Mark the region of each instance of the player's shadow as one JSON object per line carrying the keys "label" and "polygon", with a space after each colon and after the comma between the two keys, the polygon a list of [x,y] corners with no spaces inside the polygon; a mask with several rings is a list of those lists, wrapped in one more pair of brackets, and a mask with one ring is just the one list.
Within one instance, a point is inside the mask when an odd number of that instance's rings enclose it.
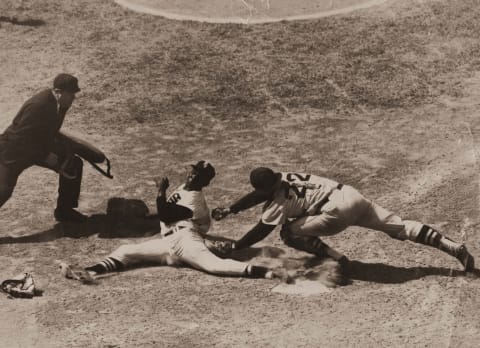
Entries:
{"label": "player's shadow", "polygon": [[51,229],[28,235],[15,237],[13,236],[0,237],[0,244],[31,243],[40,243],[52,241],[61,238],[77,238],[88,237],[97,234],[99,238],[138,238],[151,236],[160,232],[160,224],[158,218],[154,215],[149,214],[147,206],[143,201],[134,199],[112,198],[108,201],[107,214],[97,214],[89,216],[85,222],[81,223],[70,223],[64,222],[55,224]]}
{"label": "player's shadow", "polygon": [[40,19],[34,19],[30,18],[24,19],[19,19],[15,16],[11,17],[4,16],[0,16],[0,22],[10,23],[10,24],[23,26],[38,27],[46,24],[46,22]]}
{"label": "player's shadow", "polygon": [[[476,269],[472,272],[467,274],[463,271],[442,267],[425,267],[421,266],[413,267],[402,267],[394,266],[382,263],[366,263],[354,260],[350,260],[343,268],[344,274],[349,280],[348,284],[355,280],[379,283],[392,284],[397,284],[419,279],[430,276],[458,277],[465,276],[472,278],[476,278],[480,277],[480,270]],[[256,248],[252,247],[232,253],[231,257],[240,261],[247,261],[257,257],[281,258],[284,267],[293,270],[293,269],[305,271],[310,269],[315,270],[317,266],[322,265],[326,260],[322,258],[308,256],[297,258],[284,258],[285,251],[280,248],[268,246]]]}
{"label": "player's shadow", "polygon": [[[280,248],[271,246],[264,246],[262,247],[250,247],[232,252],[232,254],[228,256],[238,261],[246,262],[256,257],[272,258],[276,259],[280,257],[285,254],[284,250]],[[220,239],[225,240],[226,238],[217,237],[216,239]]]}
{"label": "player's shadow", "polygon": [[439,267],[425,267],[421,266],[413,267],[400,267],[379,263],[365,263],[353,260],[348,263],[344,270],[346,276],[352,280],[358,280],[371,282],[392,284],[401,283],[419,279],[430,276],[434,276],[455,277],[464,276],[465,272],[449,268]]}
{"label": "player's shadow", "polygon": [[105,214],[97,214],[89,217],[85,223],[57,223],[50,229],[33,234],[15,237],[11,236],[0,237],[0,244],[35,243],[42,243],[51,241],[62,238],[79,238],[88,237],[97,234],[99,238],[138,238],[151,236],[160,232],[159,223],[157,219],[138,218],[127,221],[113,220]]}

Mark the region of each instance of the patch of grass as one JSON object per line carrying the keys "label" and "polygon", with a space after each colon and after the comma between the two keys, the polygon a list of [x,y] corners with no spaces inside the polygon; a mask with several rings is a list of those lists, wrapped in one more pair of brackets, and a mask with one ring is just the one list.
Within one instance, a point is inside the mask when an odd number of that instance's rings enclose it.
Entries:
{"label": "patch of grass", "polygon": [[[136,120],[141,113],[143,120],[160,120],[162,114],[179,114],[194,115],[203,110],[218,118],[249,117],[266,113],[275,105],[290,108],[312,108],[326,111],[340,109],[354,111],[360,104],[369,109],[383,109],[400,108],[428,103],[442,93],[455,95],[460,92],[453,76],[459,72],[467,73],[479,67],[479,43],[471,38],[480,36],[480,29],[475,19],[480,15],[480,6],[473,1],[427,2],[422,9],[413,9],[405,15],[394,19],[357,14],[353,16],[324,18],[314,21],[280,23],[252,26],[199,24],[195,23],[172,28],[170,21],[139,15],[127,21],[120,14],[109,23],[94,22],[95,31],[87,38],[93,49],[90,63],[96,69],[102,67],[104,84],[121,86],[125,95],[130,92],[143,97],[135,100],[128,99],[127,119]],[[134,46],[131,52],[120,46],[128,42],[118,34],[118,25],[122,25],[134,36],[145,37],[144,41]],[[437,59],[432,59],[432,50],[436,51]]]}

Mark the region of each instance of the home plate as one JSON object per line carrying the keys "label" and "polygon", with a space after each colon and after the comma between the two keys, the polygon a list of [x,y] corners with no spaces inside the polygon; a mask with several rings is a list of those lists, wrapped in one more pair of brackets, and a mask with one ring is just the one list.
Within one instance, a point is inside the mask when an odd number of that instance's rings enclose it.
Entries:
{"label": "home plate", "polygon": [[294,284],[282,283],[274,287],[271,291],[277,293],[288,294],[292,294],[304,296],[308,296],[318,294],[331,292],[332,288],[326,286],[318,281],[310,280],[296,280]]}

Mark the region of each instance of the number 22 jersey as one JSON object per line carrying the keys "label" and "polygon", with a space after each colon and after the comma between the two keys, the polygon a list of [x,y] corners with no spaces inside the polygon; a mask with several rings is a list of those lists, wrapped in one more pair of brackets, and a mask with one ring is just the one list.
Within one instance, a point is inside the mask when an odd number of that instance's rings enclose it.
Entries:
{"label": "number 22 jersey", "polygon": [[286,223],[290,219],[315,214],[319,204],[327,198],[333,190],[337,188],[338,182],[325,178],[309,174],[288,172],[282,172],[282,183],[280,187],[276,189],[271,200],[266,202],[263,208],[262,223],[270,225],[277,225]]}

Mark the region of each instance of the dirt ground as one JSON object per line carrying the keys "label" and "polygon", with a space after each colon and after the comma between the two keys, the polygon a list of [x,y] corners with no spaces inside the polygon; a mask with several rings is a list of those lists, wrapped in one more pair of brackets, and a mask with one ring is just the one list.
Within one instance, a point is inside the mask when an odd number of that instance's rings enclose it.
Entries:
{"label": "dirt ground", "polygon": [[[166,174],[174,187],[182,182],[187,164],[205,158],[215,164],[218,175],[206,192],[211,207],[230,203],[248,190],[248,172],[257,165],[267,165],[279,170],[299,170],[323,175],[354,186],[369,197],[403,217],[432,223],[453,239],[465,241],[475,257],[480,256],[478,168],[480,132],[480,43],[480,4],[473,0],[388,1],[377,7],[317,20],[245,26],[175,21],[131,12],[110,1],[76,0],[55,1],[9,0],[0,2],[0,124],[3,129],[14,116],[20,105],[38,89],[50,85],[52,78],[62,70],[78,75],[82,92],[67,116],[64,127],[80,134],[105,151],[112,161],[114,180],[102,177],[86,164],[79,210],[98,216],[80,227],[56,224],[53,218],[58,178],[40,167],[27,170],[20,178],[15,193],[0,213],[0,280],[29,270],[44,294],[28,301],[1,296],[0,347],[460,347],[477,347],[479,340],[480,281],[473,275],[465,276],[458,261],[435,249],[412,243],[393,240],[378,232],[354,227],[324,240],[353,259],[352,284],[309,296],[271,292],[277,281],[217,277],[187,268],[151,267],[128,271],[101,280],[98,285],[86,286],[60,277],[56,260],[85,265],[97,261],[119,245],[149,238],[152,231],[100,225],[109,197],[141,198],[153,212],[156,192],[152,177]],[[284,246],[277,230],[249,251],[247,258],[263,264],[302,260],[308,256]],[[214,224],[212,233],[237,239],[259,219],[259,207]]]}

